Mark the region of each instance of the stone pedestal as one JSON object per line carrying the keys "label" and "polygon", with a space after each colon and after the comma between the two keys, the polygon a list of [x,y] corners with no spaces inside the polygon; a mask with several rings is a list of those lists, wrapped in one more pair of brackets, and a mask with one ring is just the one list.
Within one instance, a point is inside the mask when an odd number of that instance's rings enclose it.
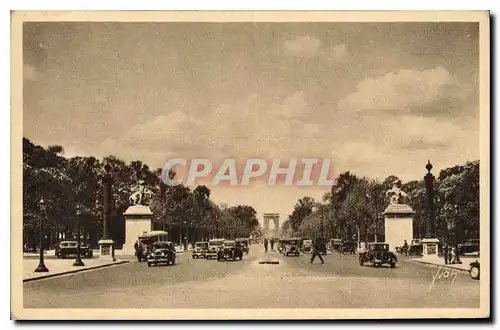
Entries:
{"label": "stone pedestal", "polygon": [[125,241],[122,250],[122,255],[134,255],[135,251],[134,247],[134,243],[137,241],[138,237],[144,233],[152,230],[152,216],[153,214],[149,207],[144,205],[133,205],[128,208],[124,213],[125,221]]}
{"label": "stone pedestal", "polygon": [[439,239],[435,238],[424,238],[423,240],[422,238],[423,251],[423,255],[422,259],[426,260],[430,260],[430,261],[439,259],[438,251],[439,247]]}
{"label": "stone pedestal", "polygon": [[100,255],[99,260],[110,261],[114,262],[115,260],[116,262],[115,254],[114,241],[111,239],[107,239],[103,238],[98,242],[99,246]]}
{"label": "stone pedestal", "polygon": [[385,243],[389,243],[389,250],[395,251],[396,247],[403,246],[405,239],[409,245],[411,244],[413,237],[413,218],[414,212],[410,206],[406,204],[390,204],[384,212],[385,220],[384,224],[385,238]]}

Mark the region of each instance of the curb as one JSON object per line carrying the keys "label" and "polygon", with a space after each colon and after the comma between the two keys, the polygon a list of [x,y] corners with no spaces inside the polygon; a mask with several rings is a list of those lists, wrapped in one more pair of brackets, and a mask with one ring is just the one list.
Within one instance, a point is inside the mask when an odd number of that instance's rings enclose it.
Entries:
{"label": "curb", "polygon": [[448,264],[449,265],[444,265],[432,263],[430,262],[413,260],[409,260],[410,262],[423,264],[430,265],[437,267],[442,267],[457,270],[465,272],[467,272],[468,274],[469,270],[468,269],[464,269]]}
{"label": "curb", "polygon": [[59,273],[49,274],[33,278],[31,278],[23,279],[23,283],[39,280],[55,277],[70,274],[86,271],[96,269],[108,267],[122,264],[129,263],[129,261],[118,261],[113,263],[101,265],[79,269],[72,270]]}

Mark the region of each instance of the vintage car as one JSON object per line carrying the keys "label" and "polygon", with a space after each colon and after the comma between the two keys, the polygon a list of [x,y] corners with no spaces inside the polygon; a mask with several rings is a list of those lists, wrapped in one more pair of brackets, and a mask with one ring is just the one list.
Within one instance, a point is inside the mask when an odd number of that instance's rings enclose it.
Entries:
{"label": "vintage car", "polygon": [[153,242],[151,252],[147,256],[147,263],[149,267],[154,266],[162,264],[166,264],[167,265],[171,264],[175,264],[176,255],[175,250],[174,244],[169,241],[162,241],[158,242]]}
{"label": "vintage car", "polygon": [[290,239],[286,239],[284,243],[285,243],[283,254],[286,256],[292,255],[297,256],[301,255],[300,254],[300,238],[288,238]]}
{"label": "vintage car", "polygon": [[225,239],[221,238],[216,238],[218,239],[213,239],[209,240],[208,245],[208,249],[205,254],[205,259],[211,260],[217,258],[219,250],[222,249]]}
{"label": "vintage car", "polygon": [[238,260],[236,259],[242,260],[243,256],[243,251],[240,243],[238,243],[234,241],[231,241],[227,240],[229,241],[224,241],[222,248],[218,250],[217,259],[218,261],[229,260]]}
{"label": "vintage car", "polygon": [[471,278],[475,280],[479,280],[480,278],[480,264],[477,260],[469,264],[469,273]]}
{"label": "vintage car", "polygon": [[304,240],[302,243],[301,251],[304,253],[310,253],[312,251],[313,241],[311,240]]}
{"label": "vintage car", "polygon": [[334,251],[340,252],[340,250],[342,246],[342,240],[340,239],[331,239],[330,241],[330,245],[329,247],[331,252],[336,252]]}
{"label": "vintage car", "polygon": [[208,249],[209,243],[207,242],[196,242],[193,250],[192,251],[192,258],[195,259],[201,258],[205,258],[205,255]]}
{"label": "vintage car", "polygon": [[242,248],[243,252],[248,254],[249,252],[249,239],[247,238],[236,238],[235,242],[240,243]]}
{"label": "vintage car", "polygon": [[385,243],[381,243],[375,242],[377,243],[369,243],[367,247],[364,251],[360,253],[359,258],[359,264],[363,266],[365,262],[369,262],[373,267],[378,266],[385,264],[389,264],[391,268],[395,267],[397,262],[397,258],[395,254],[389,250],[389,244]]}
{"label": "vintage car", "polygon": [[463,243],[458,246],[460,255],[477,254],[479,254],[480,250],[480,243],[479,239],[470,239]]}
{"label": "vintage car", "polygon": [[[63,259],[67,257],[76,257],[78,249],[78,241],[61,241],[56,248],[55,253],[56,257]],[[92,249],[87,245],[81,244],[80,247],[80,256],[84,258],[91,258],[93,255]]]}
{"label": "vintage car", "polygon": [[351,254],[355,254],[357,249],[357,242],[353,241],[343,241],[339,251],[340,254],[344,254],[348,253]]}
{"label": "vintage car", "polygon": [[279,239],[277,245],[277,249],[278,253],[283,254],[285,250],[285,243],[286,239]]}
{"label": "vintage car", "polygon": [[419,256],[423,255],[423,246],[420,240],[416,239],[414,240],[413,240],[409,247],[407,252],[406,255],[413,256]]}
{"label": "vintage car", "polygon": [[142,247],[142,255],[146,257],[141,260],[145,261],[147,256],[152,252],[154,242],[164,242],[168,241],[168,232],[164,231],[156,230],[153,231],[143,232],[142,234],[138,236],[138,240],[140,243]]}

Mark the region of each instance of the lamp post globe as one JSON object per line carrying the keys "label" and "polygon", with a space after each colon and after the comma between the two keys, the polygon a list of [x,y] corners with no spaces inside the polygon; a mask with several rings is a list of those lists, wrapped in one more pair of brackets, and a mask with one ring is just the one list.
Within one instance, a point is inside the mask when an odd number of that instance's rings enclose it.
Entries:
{"label": "lamp post globe", "polygon": [[81,258],[81,240],[80,225],[79,221],[81,213],[81,209],[80,205],[76,205],[76,215],[77,235],[77,254],[76,259],[73,265],[74,266],[80,267],[85,266]]}
{"label": "lamp post globe", "polygon": [[46,207],[45,202],[42,197],[39,203],[40,217],[39,224],[40,228],[39,229],[39,241],[40,247],[39,252],[40,250],[39,259],[39,264],[35,270],[33,271],[36,272],[49,272],[48,268],[45,266],[44,261],[44,250],[43,246],[44,238],[44,219],[46,215]]}

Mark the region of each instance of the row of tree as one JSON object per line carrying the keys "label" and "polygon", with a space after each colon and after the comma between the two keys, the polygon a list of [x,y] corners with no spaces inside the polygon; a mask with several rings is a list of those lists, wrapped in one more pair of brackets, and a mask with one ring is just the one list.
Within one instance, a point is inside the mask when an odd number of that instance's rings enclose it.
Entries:
{"label": "row of tree", "polygon": [[[349,172],[344,172],[337,178],[337,185],[333,186],[330,191],[325,194],[322,201],[317,201],[309,197],[298,199],[293,212],[283,224],[281,229],[284,235],[293,236],[357,239],[361,241],[384,241],[384,225],[383,212],[390,202],[385,193],[396,186],[408,195],[398,202],[410,205],[415,210],[413,231],[416,238],[424,236],[424,226],[426,211],[426,192],[424,180],[403,183],[397,176],[390,176],[381,182],[363,177],[359,177]],[[448,240],[461,242],[469,238],[479,238],[479,211],[480,207],[479,196],[479,160],[442,170],[434,182],[436,219],[433,225],[433,230],[437,237]]]}
{"label": "row of tree", "polygon": [[[24,246],[35,247],[38,243],[40,217],[44,216],[45,245],[52,248],[62,238],[74,238],[77,232],[77,217],[79,221],[83,239],[95,247],[102,234],[103,205],[102,182],[105,164],[110,164],[113,181],[113,204],[109,228],[110,233],[119,247],[124,241],[125,222],[123,214],[130,205],[129,198],[140,182],[152,192],[152,197],[147,201],[153,212],[153,229],[160,229],[168,231],[172,241],[205,239],[217,236],[233,237],[246,237],[250,235],[259,235],[260,229],[255,210],[251,206],[241,205],[236,206],[216,205],[210,198],[210,190],[205,186],[198,186],[193,190],[181,185],[173,187],[167,186],[161,180],[162,169],[152,170],[140,161],[134,161],[128,164],[112,155],[101,160],[94,157],[63,157],[64,151],[61,146],[52,146],[44,148],[23,137],[23,222]],[[40,211],[39,204],[42,197],[47,207],[44,215]],[[77,216],[77,207],[80,211]]]}

